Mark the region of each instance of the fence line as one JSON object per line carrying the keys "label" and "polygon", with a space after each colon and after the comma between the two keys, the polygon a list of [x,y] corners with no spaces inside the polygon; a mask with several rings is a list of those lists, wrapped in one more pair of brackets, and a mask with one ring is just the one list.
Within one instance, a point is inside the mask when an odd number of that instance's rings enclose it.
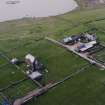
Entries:
{"label": "fence line", "polygon": [[23,79],[12,83],[6,87],[0,89],[0,92],[2,92],[6,90],[19,84],[22,82],[26,81],[27,80],[29,79],[27,78],[25,78]]}

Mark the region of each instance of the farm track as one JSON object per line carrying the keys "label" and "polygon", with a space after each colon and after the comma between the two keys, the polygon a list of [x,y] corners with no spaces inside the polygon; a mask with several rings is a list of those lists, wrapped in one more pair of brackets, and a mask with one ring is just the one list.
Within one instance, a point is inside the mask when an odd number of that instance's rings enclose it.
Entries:
{"label": "farm track", "polygon": [[17,85],[29,79],[27,78],[25,78],[23,79],[12,83],[6,87],[0,89],[0,92],[4,92],[4,91]]}

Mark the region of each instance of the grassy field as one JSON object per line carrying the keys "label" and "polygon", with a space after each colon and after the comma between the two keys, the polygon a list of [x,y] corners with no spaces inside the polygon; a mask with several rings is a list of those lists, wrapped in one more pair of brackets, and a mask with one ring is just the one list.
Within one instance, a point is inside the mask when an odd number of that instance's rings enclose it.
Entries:
{"label": "grassy field", "polygon": [[[88,64],[87,62],[75,55],[71,53],[66,51],[66,50],[55,45],[51,43],[46,40],[45,39],[46,36],[54,38],[58,40],[59,40],[68,35],[77,34],[89,31],[90,32],[95,32],[102,42],[104,42],[105,40],[105,27],[104,29],[105,23],[105,8],[98,8],[100,9],[84,10],[80,10],[69,13],[63,15],[45,18],[37,19],[30,19],[32,18],[11,21],[5,22],[0,23],[0,52],[10,59],[14,57],[25,60],[24,59],[24,58],[27,53],[31,53],[36,56],[39,57],[40,61],[46,66],[49,72],[45,73],[44,77],[42,81],[44,83],[48,83],[52,81],[54,82],[60,80],[66,76],[70,74],[74,73],[80,69],[83,65]],[[75,76],[71,79],[63,84],[53,89],[36,100],[32,100],[31,102],[27,103],[27,105],[62,105],[104,105],[105,101],[105,71],[102,71],[98,68],[89,65],[85,71]],[[3,88],[7,86],[11,83],[25,78],[26,76],[21,72],[26,70],[27,69],[23,67],[25,66],[20,66],[20,69],[18,69],[14,66],[10,64],[9,63],[7,59],[1,55],[0,58],[0,88]],[[12,101],[17,98],[23,96],[28,92],[38,87],[30,80],[26,80],[18,85],[4,91],[4,94],[12,100]],[[1,96],[0,95],[0,100],[2,100]]]}

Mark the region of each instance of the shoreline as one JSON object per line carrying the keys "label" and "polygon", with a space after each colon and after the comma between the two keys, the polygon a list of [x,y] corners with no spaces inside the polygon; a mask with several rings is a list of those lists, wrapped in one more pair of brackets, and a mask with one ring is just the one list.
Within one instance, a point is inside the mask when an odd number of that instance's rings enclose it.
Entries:
{"label": "shoreline", "polygon": [[33,17],[29,16],[29,17],[26,16],[18,18],[14,19],[16,18],[13,19],[1,20],[0,19],[0,23],[8,22],[21,20],[24,19],[37,19],[38,20],[47,18],[60,16],[70,13],[74,12],[75,11],[79,10],[79,6],[80,7],[77,1],[75,0],[73,1],[77,3],[76,4],[71,10],[66,12],[64,10],[64,13],[59,14],[55,15],[43,16],[39,17],[31,16]]}

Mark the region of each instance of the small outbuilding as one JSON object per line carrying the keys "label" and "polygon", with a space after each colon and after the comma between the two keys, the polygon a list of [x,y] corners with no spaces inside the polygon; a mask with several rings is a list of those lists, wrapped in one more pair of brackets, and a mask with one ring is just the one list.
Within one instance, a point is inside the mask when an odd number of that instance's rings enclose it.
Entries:
{"label": "small outbuilding", "polygon": [[27,54],[25,57],[25,61],[32,72],[36,71],[40,71],[44,69],[44,67],[42,63],[40,63],[40,62],[37,58],[30,54]]}
{"label": "small outbuilding", "polygon": [[19,60],[17,58],[13,58],[10,62],[12,64],[19,64]]}
{"label": "small outbuilding", "polygon": [[35,61],[35,57],[30,54],[28,54],[25,56],[25,60],[28,65],[33,65],[34,61]]}
{"label": "small outbuilding", "polygon": [[66,44],[74,44],[78,42],[79,40],[80,42],[80,36],[78,35],[73,35],[68,37],[67,37],[63,39],[63,43]]}
{"label": "small outbuilding", "polygon": [[27,72],[27,74],[29,77],[30,78],[33,80],[38,79],[39,79],[43,76],[42,75],[40,72],[36,71],[31,73],[29,72]]}
{"label": "small outbuilding", "polygon": [[94,34],[85,33],[85,35],[84,35],[86,39],[86,40],[91,41],[96,41],[97,39],[96,35]]}

